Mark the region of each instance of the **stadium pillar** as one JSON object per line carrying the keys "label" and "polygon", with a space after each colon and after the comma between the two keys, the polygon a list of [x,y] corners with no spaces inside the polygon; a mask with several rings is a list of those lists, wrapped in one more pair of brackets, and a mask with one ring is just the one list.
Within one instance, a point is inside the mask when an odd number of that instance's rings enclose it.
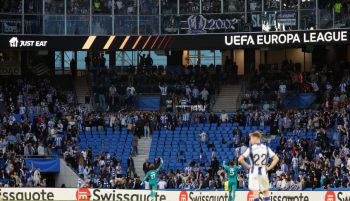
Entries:
{"label": "stadium pillar", "polygon": [[61,51],[61,61],[62,71],[62,75],[64,75],[65,68],[64,55],[64,51]]}
{"label": "stadium pillar", "polygon": [[27,67],[26,69],[27,65],[26,61],[27,59],[27,51],[20,51],[19,53],[20,57],[18,58],[20,58],[21,72],[22,75],[26,75],[28,73],[30,72],[27,72]]}
{"label": "stadium pillar", "polygon": [[255,49],[244,49],[244,74],[247,75],[253,72],[254,72],[255,66]]}
{"label": "stadium pillar", "polygon": [[50,75],[54,76],[55,74],[55,51],[49,51],[48,54],[48,61],[47,59],[49,70],[50,68]]}
{"label": "stadium pillar", "polygon": [[108,51],[109,59],[109,67],[114,67],[116,64],[116,53],[114,51],[110,51],[109,53]]}

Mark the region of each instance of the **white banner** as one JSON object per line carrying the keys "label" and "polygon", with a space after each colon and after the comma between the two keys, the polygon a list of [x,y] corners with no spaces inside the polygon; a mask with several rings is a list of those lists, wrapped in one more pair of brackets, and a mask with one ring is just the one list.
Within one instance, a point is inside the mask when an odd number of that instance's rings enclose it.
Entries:
{"label": "white banner", "polygon": [[21,69],[20,62],[12,61],[6,61],[4,62],[0,62],[0,75],[21,75]]}
{"label": "white banner", "polygon": [[[18,200],[36,200],[69,201],[90,201],[98,200],[109,201],[150,201],[149,197],[150,191],[146,190],[131,190],[109,189],[86,189],[64,188],[2,188],[0,191],[0,200],[9,200],[13,201]],[[350,191],[273,191],[271,194],[271,201],[350,201]],[[225,191],[162,191],[157,191],[155,201],[228,201],[228,193]],[[254,201],[251,193],[247,191],[238,191],[236,194],[236,201]]]}

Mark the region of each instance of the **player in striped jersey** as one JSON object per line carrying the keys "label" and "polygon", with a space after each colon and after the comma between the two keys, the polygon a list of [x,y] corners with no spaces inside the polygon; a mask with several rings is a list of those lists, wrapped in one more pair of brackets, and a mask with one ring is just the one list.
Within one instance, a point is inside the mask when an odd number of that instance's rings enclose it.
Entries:
{"label": "player in striped jersey", "polygon": [[[250,134],[250,138],[251,146],[239,157],[238,161],[249,170],[249,188],[253,193],[254,201],[259,201],[259,192],[263,192],[264,196],[264,201],[270,201],[269,192],[269,186],[268,171],[272,170],[277,164],[279,160],[278,156],[268,147],[265,145],[261,144],[262,132],[256,131]],[[268,160],[272,157],[272,163],[268,166]],[[250,161],[250,164],[247,163],[246,160],[248,157]]]}

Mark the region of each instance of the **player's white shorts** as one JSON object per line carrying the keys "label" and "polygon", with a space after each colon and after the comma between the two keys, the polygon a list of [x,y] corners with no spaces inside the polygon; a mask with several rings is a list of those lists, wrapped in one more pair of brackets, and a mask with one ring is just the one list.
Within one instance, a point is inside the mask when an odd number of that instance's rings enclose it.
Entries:
{"label": "player's white shorts", "polygon": [[249,174],[249,183],[248,188],[251,190],[264,191],[269,190],[269,182],[268,175],[264,174],[266,175],[253,174]]}

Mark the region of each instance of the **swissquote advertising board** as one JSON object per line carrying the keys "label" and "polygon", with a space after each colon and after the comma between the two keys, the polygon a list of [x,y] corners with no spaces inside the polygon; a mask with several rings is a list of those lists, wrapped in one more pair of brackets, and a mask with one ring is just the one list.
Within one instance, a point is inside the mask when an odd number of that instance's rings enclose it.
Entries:
{"label": "swissquote advertising board", "polygon": [[[101,200],[116,201],[149,201],[149,191],[145,190],[130,190],[108,189],[90,189],[58,188],[2,188],[0,191],[0,200],[39,200],[37,201],[52,200],[73,201],[77,200],[84,201],[97,201]],[[350,191],[273,191],[271,194],[271,201],[350,201]],[[157,191],[156,197],[156,201],[228,201],[228,194],[224,191]],[[241,201],[252,201],[253,199],[251,192],[245,191],[238,191],[236,194],[236,200]]]}
{"label": "swissquote advertising board", "polygon": [[195,50],[197,49],[216,50],[238,48],[273,47],[298,47],[306,45],[324,45],[349,44],[349,29],[332,29],[330,30],[289,31],[277,32],[266,32],[232,33],[208,34],[160,35],[152,35],[98,36],[52,36],[30,35],[0,35],[0,49],[23,50],[38,50],[42,49],[49,50],[106,50],[120,51],[141,50],[184,50],[188,49]]}

